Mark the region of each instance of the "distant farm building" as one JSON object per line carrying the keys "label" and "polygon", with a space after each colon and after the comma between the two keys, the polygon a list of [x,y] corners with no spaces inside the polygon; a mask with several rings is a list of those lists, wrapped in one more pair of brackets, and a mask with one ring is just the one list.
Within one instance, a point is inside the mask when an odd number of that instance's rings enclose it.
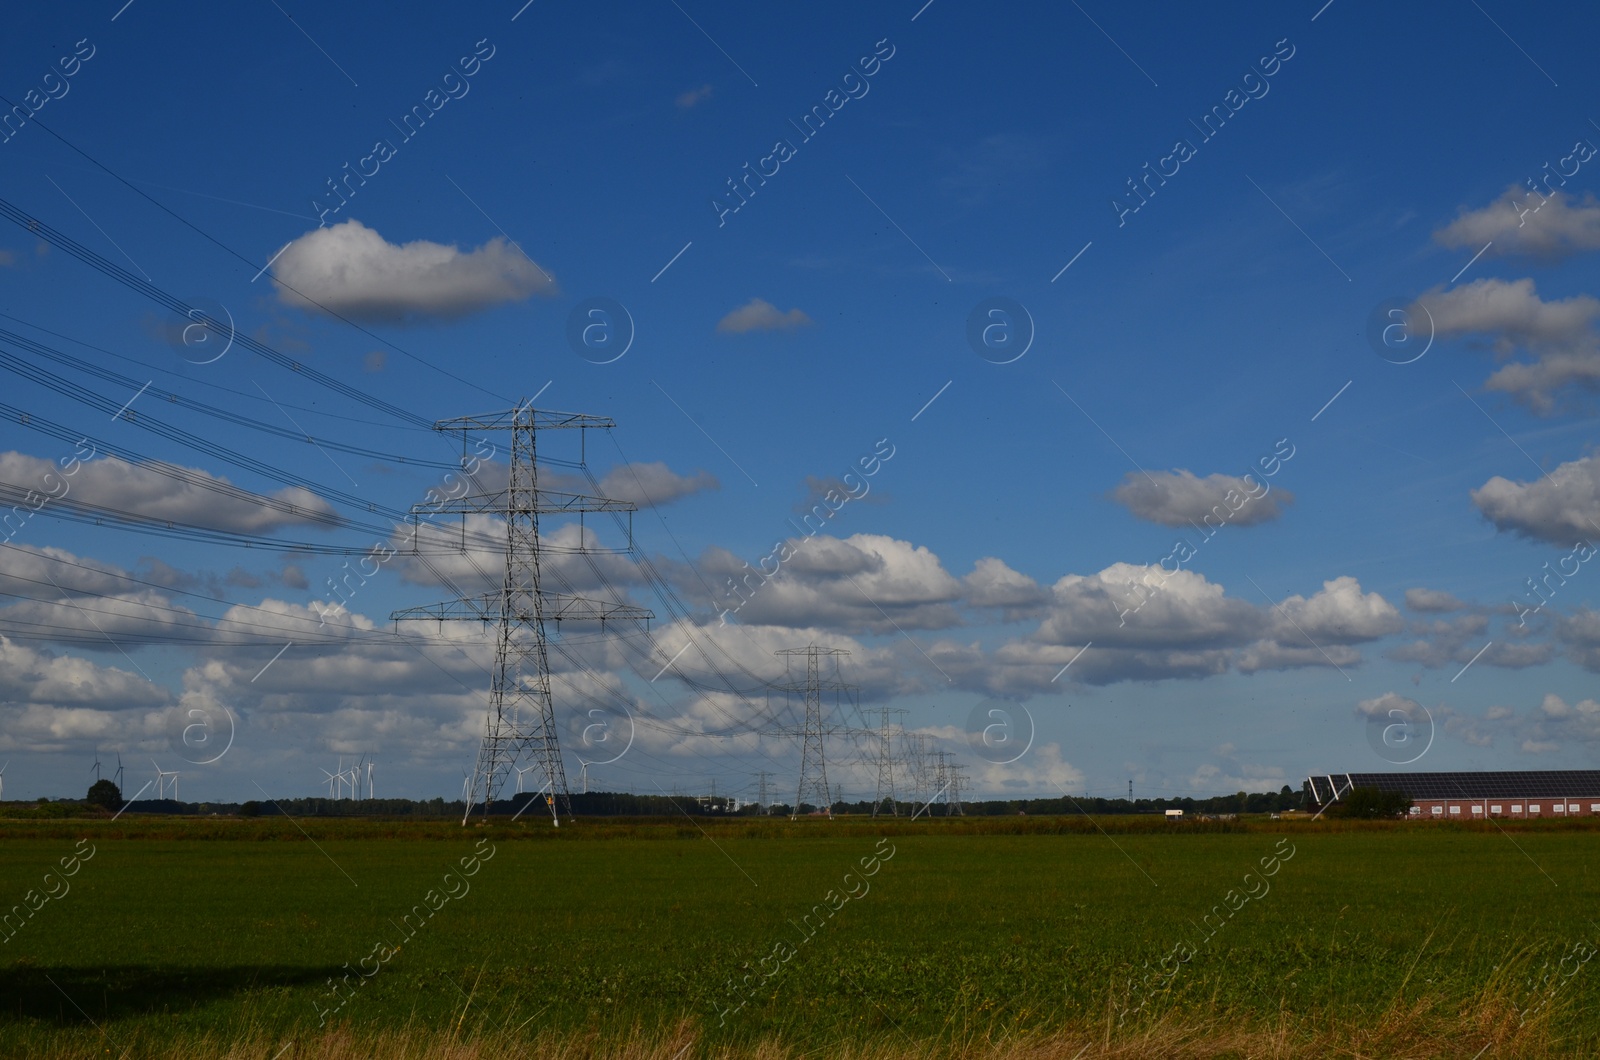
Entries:
{"label": "distant farm building", "polygon": [[1405,773],[1350,773],[1311,775],[1303,786],[1314,809],[1326,809],[1357,787],[1404,793],[1414,801],[1409,815],[1414,818],[1455,820],[1495,818],[1536,819],[1600,816],[1600,770],[1565,771],[1435,772]]}

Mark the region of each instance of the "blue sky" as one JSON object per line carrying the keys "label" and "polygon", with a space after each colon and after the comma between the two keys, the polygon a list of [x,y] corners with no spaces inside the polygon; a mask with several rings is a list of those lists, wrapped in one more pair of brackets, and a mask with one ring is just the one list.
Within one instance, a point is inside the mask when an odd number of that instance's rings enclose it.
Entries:
{"label": "blue sky", "polygon": [[[1396,12],[1350,1],[1139,13],[1086,5],[1001,11],[952,3],[767,7],[650,3],[580,11],[543,4],[221,8],[117,3],[20,12],[1,46],[5,98],[38,112],[0,144],[3,197],[18,210],[185,303],[221,307],[241,334],[425,421],[510,407],[522,399],[617,420],[586,452],[597,479],[641,502],[636,541],[688,608],[675,618],[627,557],[599,557],[603,585],[658,613],[651,638],[575,636],[554,694],[573,733],[591,708],[632,715],[628,754],[589,773],[606,788],[753,792],[758,769],[794,784],[794,742],[757,735],[776,649],[817,642],[851,649],[844,676],[964,759],[976,794],[1209,794],[1297,785],[1309,771],[1381,769],[1415,752],[1368,741],[1396,709],[1433,738],[1412,768],[1576,768],[1591,764],[1600,738],[1598,568],[1575,546],[1600,533],[1600,460],[1593,448],[1599,157],[1586,15],[1532,18],[1507,4],[1444,3]],[[88,523],[49,502],[0,548],[0,753],[10,796],[76,794],[95,752],[182,769],[185,799],[316,793],[341,756],[373,755],[382,795],[454,796],[482,733],[490,648],[478,628],[391,627],[390,611],[447,598],[500,563],[495,548],[385,563],[330,626],[328,581],[345,558],[295,552],[292,541],[364,549],[444,473],[400,461],[454,459],[438,436],[235,345],[207,364],[173,311],[12,223],[0,230],[1,329],[142,383],[124,388],[5,340],[0,351],[131,406],[121,419],[7,370],[0,400],[32,417],[0,423],[0,486],[17,505],[75,446],[35,428],[45,419],[138,453],[131,466],[97,454],[66,480]],[[969,316],[990,298],[1024,306],[1033,343],[1012,362],[968,343]],[[626,308],[634,341],[617,360],[571,347],[569,318],[596,297]],[[793,523],[860,459],[892,449],[867,485],[803,546]],[[797,556],[724,627],[727,578],[789,538]],[[968,714],[986,698],[1034,734],[1016,762],[969,738]],[[173,745],[191,710],[234,719],[228,754],[202,765]],[[829,772],[850,796],[871,797],[861,738],[839,737]],[[319,448],[197,412],[168,395],[379,455]],[[213,527],[222,541],[137,531],[99,510]],[[1223,497],[1276,453],[1269,493],[1230,511]],[[1410,323],[1379,356],[1368,323],[1387,306]],[[1196,547],[1179,575],[1153,571],[1181,537]],[[768,175],[740,205],[727,183],[763,166]],[[580,592],[595,569],[566,555],[555,562]],[[1212,537],[1187,524],[1219,503],[1228,516]],[[326,184],[353,169],[370,173],[337,203]],[[1560,568],[1538,613],[1526,582]],[[805,138],[795,124],[820,105],[828,121]],[[429,117],[406,139],[396,124],[418,105]],[[1206,139],[1196,125],[1217,106],[1228,119]],[[222,504],[199,478],[246,490]],[[722,670],[745,695],[705,692]],[[162,437],[139,414],[192,433]]]}

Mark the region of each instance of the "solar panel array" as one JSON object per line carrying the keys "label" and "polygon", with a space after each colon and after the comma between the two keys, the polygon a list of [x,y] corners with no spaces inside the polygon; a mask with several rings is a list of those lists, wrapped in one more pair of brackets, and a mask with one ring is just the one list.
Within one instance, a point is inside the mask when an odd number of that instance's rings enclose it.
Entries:
{"label": "solar panel array", "polygon": [[1342,796],[1352,787],[1364,787],[1404,793],[1414,799],[1447,799],[1600,797],[1600,770],[1570,770],[1564,771],[1442,772],[1410,773],[1341,773],[1313,775],[1307,781],[1313,800],[1320,804]]}

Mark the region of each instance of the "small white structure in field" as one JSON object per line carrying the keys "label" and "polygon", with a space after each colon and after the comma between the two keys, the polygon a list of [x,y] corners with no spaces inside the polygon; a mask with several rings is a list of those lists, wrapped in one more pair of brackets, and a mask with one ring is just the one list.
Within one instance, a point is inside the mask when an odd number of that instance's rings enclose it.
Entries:
{"label": "small white structure in field", "polygon": [[1165,812],[1165,817],[1170,820],[1182,819],[1184,812],[1182,809],[1167,809]]}

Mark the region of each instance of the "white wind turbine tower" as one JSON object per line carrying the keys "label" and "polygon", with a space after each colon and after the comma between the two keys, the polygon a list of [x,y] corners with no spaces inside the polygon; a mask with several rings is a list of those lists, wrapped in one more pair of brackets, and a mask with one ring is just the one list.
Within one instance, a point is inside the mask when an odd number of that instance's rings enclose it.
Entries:
{"label": "white wind turbine tower", "polygon": [[366,799],[374,798],[372,781],[373,763],[364,753],[355,765],[348,771],[351,782],[352,797],[357,799],[362,798],[362,772],[364,766],[365,772]]}
{"label": "white wind turbine tower", "polygon": [[[157,799],[163,799],[169,797],[175,801],[178,799],[178,783],[179,773],[175,771],[165,771],[152,759],[152,764],[156,770],[156,780],[158,791]],[[170,790],[170,796],[166,793]]]}
{"label": "white wind turbine tower", "polygon": [[0,797],[3,797],[3,777],[5,769],[9,764],[9,759],[4,765],[0,765]]}
{"label": "white wind turbine tower", "polygon": [[359,798],[360,777],[359,762],[347,768],[344,764],[343,756],[340,755],[337,772],[330,772],[323,769],[324,775],[329,778],[331,799],[344,799],[347,786],[349,790],[349,798]]}
{"label": "white wind turbine tower", "polygon": [[322,776],[328,778],[328,798],[333,799],[342,799],[344,795],[344,786],[351,782],[350,775],[355,769],[344,769],[344,757],[341,753],[339,757],[339,772],[331,773],[326,770],[322,770]]}

